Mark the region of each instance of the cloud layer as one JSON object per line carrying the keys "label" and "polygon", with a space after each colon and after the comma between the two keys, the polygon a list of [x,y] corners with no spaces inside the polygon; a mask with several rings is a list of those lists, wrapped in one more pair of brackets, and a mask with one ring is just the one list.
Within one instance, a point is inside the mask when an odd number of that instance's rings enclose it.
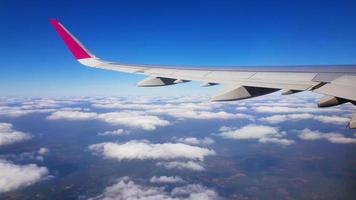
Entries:
{"label": "cloud layer", "polygon": [[192,102],[186,102],[178,100],[174,101],[170,99],[165,99],[167,100],[153,102],[147,101],[143,103],[132,103],[120,101],[102,101],[96,102],[91,105],[98,108],[117,109],[122,109],[141,110],[148,114],[168,115],[180,119],[199,119],[203,120],[218,119],[244,119],[253,120],[253,117],[247,114],[241,113],[231,113],[221,110],[213,110],[222,106],[223,104],[218,103],[206,102],[206,99],[202,99],[200,103]]}

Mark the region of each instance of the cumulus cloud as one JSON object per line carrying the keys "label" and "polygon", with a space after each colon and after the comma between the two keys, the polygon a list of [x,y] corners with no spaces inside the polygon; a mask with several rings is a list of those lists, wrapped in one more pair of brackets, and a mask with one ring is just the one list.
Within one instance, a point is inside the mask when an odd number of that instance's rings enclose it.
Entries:
{"label": "cumulus cloud", "polygon": [[49,120],[100,120],[112,125],[122,125],[131,127],[136,128],[140,128],[146,130],[154,130],[158,127],[170,125],[170,122],[162,119],[156,116],[148,115],[143,112],[135,111],[125,111],[119,112],[99,113],[91,112],[69,111],[58,111],[53,113],[46,118]]}
{"label": "cumulus cloud", "polygon": [[226,127],[220,128],[220,130],[228,130],[226,131],[220,132],[220,134],[219,135],[225,138],[236,139],[257,139],[266,137],[275,136],[279,137],[280,135],[278,128],[274,127],[260,125],[250,124],[238,129],[230,130],[226,129]]}
{"label": "cumulus cloud", "polygon": [[343,144],[352,144],[356,143],[356,138],[346,137],[343,135],[339,133],[331,133],[333,132],[328,133],[324,133],[319,131],[315,131],[308,129],[305,129],[298,131],[299,133],[298,137],[304,140],[308,140],[311,141],[315,140],[319,140],[323,139],[328,141],[332,143]]}
{"label": "cumulus cloud", "polygon": [[224,138],[230,139],[243,140],[249,140],[253,139],[257,140],[262,143],[274,143],[282,145],[289,145],[294,143],[294,141],[283,138],[282,137],[286,134],[283,132],[281,132],[275,127],[260,125],[250,124],[239,128],[233,128],[224,126],[219,129],[220,133],[218,135]]}
{"label": "cumulus cloud", "polygon": [[344,110],[337,108],[326,108],[308,107],[297,107],[279,106],[258,106],[253,108],[256,112],[265,113],[303,113],[322,112],[341,112]]}
{"label": "cumulus cloud", "polygon": [[187,170],[198,171],[202,171],[206,169],[200,164],[200,163],[192,161],[186,161],[188,162],[180,161],[172,161],[170,162],[161,162],[157,163],[157,166],[162,166],[168,169],[172,169]]}
{"label": "cumulus cloud", "polygon": [[22,141],[30,139],[31,136],[29,134],[22,132],[14,130],[12,124],[6,123],[0,123],[0,146],[11,144]]}
{"label": "cumulus cloud", "polygon": [[213,111],[213,109],[217,108],[223,105],[219,103],[205,102],[194,103],[190,102],[185,102],[179,101],[179,103],[165,99],[162,104],[162,101],[158,102],[132,103],[125,102],[121,101],[110,101],[98,102],[92,105],[92,106],[101,108],[116,109],[144,110],[147,113],[151,114],[168,115],[180,119],[239,119],[243,119],[254,120],[253,116],[241,113],[231,113],[223,111]]}
{"label": "cumulus cloud", "polygon": [[45,155],[49,153],[49,149],[44,147],[42,147],[37,151],[39,155]]}
{"label": "cumulus cloud", "polygon": [[154,187],[141,185],[137,184],[131,180],[127,177],[123,177],[125,178],[118,179],[118,182],[110,186],[105,188],[104,192],[100,195],[90,199],[103,200],[121,200],[119,199],[125,200],[123,199],[130,200],[152,200],[150,199],[165,200],[172,199],[169,194],[165,192],[163,187]]}
{"label": "cumulus cloud", "polygon": [[230,113],[223,111],[219,111],[213,112],[215,111],[209,111],[191,110],[183,108],[172,108],[170,109],[161,109],[151,110],[150,112],[152,113],[168,115],[181,119],[203,119],[207,120],[214,119],[243,119],[254,120],[253,116],[247,114],[241,113]]}
{"label": "cumulus cloud", "polygon": [[219,129],[220,132],[224,132],[233,130],[235,128],[226,126],[221,126]]}
{"label": "cumulus cloud", "polygon": [[297,114],[288,114],[278,115],[274,115],[267,117],[261,118],[258,120],[263,121],[272,124],[276,124],[288,121],[295,121],[306,120],[310,120],[310,119],[322,122],[322,123],[335,124],[339,125],[346,124],[348,123],[349,119],[344,117],[336,116],[319,115],[315,115],[307,113],[299,113]]}
{"label": "cumulus cloud", "polygon": [[287,121],[296,121],[309,119],[313,118],[313,116],[312,114],[304,113],[302,114],[296,114],[278,115],[274,115],[267,117],[261,118],[258,120],[262,121],[267,122],[271,124],[275,124],[280,123]]}
{"label": "cumulus cloud", "polygon": [[9,160],[21,162],[24,161],[43,161],[45,156],[49,153],[49,149],[42,147],[40,149],[33,151],[25,152],[18,154],[10,154],[0,155],[0,159],[3,158]]}
{"label": "cumulus cloud", "polygon": [[208,137],[205,137],[201,139],[194,137],[183,137],[185,138],[181,138],[175,139],[176,141],[182,143],[190,145],[209,145],[214,143],[215,141],[212,139]]}
{"label": "cumulus cloud", "polygon": [[350,119],[345,117],[335,116],[336,115],[330,116],[321,115],[317,115],[312,118],[314,119],[321,122],[326,123],[328,123],[340,125],[346,124],[348,123]]}
{"label": "cumulus cloud", "polygon": [[352,138],[341,136],[343,135],[337,135],[339,136],[335,136],[327,138],[327,141],[328,139],[331,143],[344,144],[355,144],[356,142],[356,138]]}
{"label": "cumulus cloud", "polygon": [[172,189],[167,188],[163,187],[156,187],[148,185],[142,185],[136,183],[128,177],[125,177],[118,179],[116,183],[112,185],[105,188],[103,193],[100,195],[90,199],[95,199],[116,200],[120,199],[131,200],[201,200],[212,200],[219,199],[218,193],[214,190],[208,188],[199,184],[189,184],[184,186],[176,187]]}
{"label": "cumulus cloud", "polygon": [[248,110],[248,108],[244,106],[239,106],[235,109],[238,111],[243,111]]}
{"label": "cumulus cloud", "polygon": [[186,182],[180,177],[178,176],[162,176],[156,177],[158,176],[154,176],[150,178],[150,182],[152,183],[165,184],[182,183]]}
{"label": "cumulus cloud", "polygon": [[18,189],[19,188],[25,187],[35,183],[41,180],[47,176],[49,172],[47,168],[45,167],[40,167],[35,164],[21,165],[16,165],[5,160],[0,160],[0,193],[6,192]]}
{"label": "cumulus cloud", "polygon": [[55,111],[55,109],[51,108],[40,108],[42,109],[36,108],[29,108],[28,106],[22,107],[24,106],[0,106],[0,114],[1,116],[12,117],[20,117],[26,115],[28,115],[34,113],[46,113]]}
{"label": "cumulus cloud", "polygon": [[160,99],[153,100],[139,101],[124,99],[120,99],[122,100],[110,100],[96,101],[96,103],[92,104],[93,107],[113,109],[121,109],[140,110],[144,110],[167,109],[181,109],[185,108],[187,110],[211,110],[217,107],[221,106],[222,105],[218,103],[208,102],[204,102],[204,100],[195,103],[187,101],[174,102],[169,99]]}
{"label": "cumulus cloud", "polygon": [[0,106],[0,114],[1,116],[12,117],[19,117],[35,113],[48,113],[60,110],[81,110],[81,108],[67,107],[66,106],[73,104],[75,102],[71,99],[62,99],[40,98],[22,98],[20,99],[7,99],[7,103],[3,104],[5,105]]}
{"label": "cumulus cloud", "polygon": [[89,112],[73,111],[58,111],[51,114],[51,115],[46,118],[49,120],[91,120],[96,119],[98,118],[98,114],[93,112]]}
{"label": "cumulus cloud", "polygon": [[107,131],[99,133],[98,134],[98,135],[105,136],[109,135],[114,136],[126,135],[130,134],[130,131],[129,131],[122,129],[119,129],[111,131]]}
{"label": "cumulus cloud", "polygon": [[261,138],[260,137],[259,142],[264,143],[273,143],[281,145],[290,145],[294,143],[294,141],[292,140],[287,139],[283,138]]}
{"label": "cumulus cloud", "polygon": [[180,200],[183,196],[183,199],[194,200],[213,200],[220,199],[218,193],[214,190],[206,188],[206,187],[199,184],[189,184],[189,185],[175,188],[171,191],[171,195],[181,197]]}
{"label": "cumulus cloud", "polygon": [[136,128],[141,128],[145,130],[155,130],[157,126],[158,127],[166,126],[170,124],[170,122],[166,120],[164,120],[156,116],[148,115],[147,115],[143,112],[136,112],[124,111],[122,112],[113,112],[109,113],[99,114],[99,120],[101,120],[113,125],[124,125]]}
{"label": "cumulus cloud", "polygon": [[185,159],[204,160],[205,156],[215,155],[215,151],[205,148],[178,143],[165,143],[153,144],[147,141],[131,141],[124,143],[115,143],[109,142],[90,145],[89,148],[93,153],[98,154],[110,159],[114,159],[119,161],[124,160],[131,160],[135,159],[140,160],[154,160],[161,159],[165,160],[178,158]]}

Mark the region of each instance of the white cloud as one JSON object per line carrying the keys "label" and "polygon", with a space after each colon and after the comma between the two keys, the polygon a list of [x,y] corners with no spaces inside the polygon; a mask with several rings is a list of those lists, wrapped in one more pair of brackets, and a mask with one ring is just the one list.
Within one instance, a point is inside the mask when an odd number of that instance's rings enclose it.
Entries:
{"label": "white cloud", "polygon": [[109,135],[114,136],[126,135],[130,134],[130,131],[127,131],[123,129],[119,129],[111,131],[107,131],[99,133],[98,134],[98,135],[105,136]]}
{"label": "white cloud", "polygon": [[315,115],[307,113],[300,113],[298,114],[290,114],[278,115],[274,115],[267,117],[261,118],[258,120],[263,121],[272,124],[276,124],[288,121],[292,121],[309,120],[311,119],[319,121],[323,123],[334,124],[340,125],[348,123],[349,119],[344,117],[336,116],[319,115]]}
{"label": "white cloud", "polygon": [[262,121],[267,122],[271,124],[275,124],[280,123],[287,121],[295,121],[309,119],[313,118],[313,116],[312,114],[304,113],[302,114],[296,114],[278,115],[274,115],[267,117],[261,118],[258,120]]}
{"label": "white cloud", "polygon": [[93,112],[89,112],[73,111],[58,111],[51,114],[51,115],[47,117],[47,119],[52,120],[93,120],[98,118],[98,114]]}
{"label": "white cloud", "polygon": [[110,186],[105,188],[104,192],[100,195],[90,199],[105,200],[117,200],[121,199],[130,200],[212,200],[219,199],[219,195],[213,190],[199,184],[189,184],[184,186],[176,187],[170,190],[163,187],[157,187],[146,185],[137,184],[128,177],[125,177],[118,179],[116,183]]}
{"label": "white cloud", "polygon": [[11,144],[22,141],[30,139],[31,136],[29,134],[14,130],[12,124],[6,123],[0,123],[0,146],[5,145]]}
{"label": "white cloud", "polygon": [[188,184],[190,185],[179,187],[177,187],[172,190],[171,193],[172,196],[176,196],[183,197],[183,199],[194,200],[214,200],[219,199],[219,196],[217,192],[211,189],[209,189],[199,184]]}
{"label": "white cloud", "polygon": [[224,104],[209,102],[203,102],[195,103],[187,102],[173,103],[169,101],[165,100],[164,102],[157,103],[152,102],[148,103],[130,103],[119,101],[113,101],[96,103],[91,106],[102,108],[119,109],[143,110],[147,113],[151,114],[168,115],[180,119],[234,119],[243,119],[254,120],[253,116],[241,113],[231,113],[223,111],[211,111],[215,108],[222,106]]}
{"label": "white cloud", "polygon": [[283,145],[289,145],[294,143],[294,141],[292,140],[286,139],[282,137],[285,136],[285,132],[281,132],[275,127],[260,125],[250,124],[240,128],[236,128],[228,127],[224,126],[219,129],[219,131],[218,135],[224,138],[230,139],[243,140],[250,140],[254,139],[259,141],[261,143],[273,143]]}
{"label": "white cloud", "polygon": [[185,138],[180,138],[176,139],[176,141],[182,143],[190,145],[209,145],[214,143],[215,141],[212,139],[208,137],[205,137],[201,139],[199,139],[195,137],[183,137]]}
{"label": "white cloud", "polygon": [[317,115],[313,117],[315,118],[314,119],[324,123],[328,123],[340,125],[346,124],[348,123],[350,119],[345,117],[335,116],[327,116],[321,115]]}
{"label": "white cloud", "polygon": [[248,108],[244,106],[240,106],[235,109],[238,111],[244,111],[248,110]]}
{"label": "white cloud", "polygon": [[49,149],[44,147],[42,147],[37,151],[35,151],[33,155],[34,155],[34,156],[37,160],[42,161],[44,160],[44,156],[48,154],[49,153]]}
{"label": "white cloud", "polygon": [[264,143],[273,143],[283,145],[290,145],[294,143],[294,141],[292,140],[287,139],[283,138],[261,138],[260,137],[259,142]]}
{"label": "white cloud", "polygon": [[9,160],[21,162],[22,161],[30,161],[28,160],[34,161],[32,160],[38,161],[42,161],[44,160],[44,156],[48,154],[49,153],[49,149],[42,147],[38,150],[32,151],[20,153],[21,154],[10,154],[0,155],[0,159],[3,158]]}
{"label": "white cloud", "polygon": [[343,144],[351,144],[356,143],[356,138],[346,137],[344,135],[337,133],[325,133],[308,129],[305,129],[298,131],[299,133],[298,137],[304,140],[309,140],[309,141],[325,139],[332,143]]}
{"label": "white cloud", "polygon": [[[313,131],[309,129],[306,129],[299,131],[299,136],[298,134],[299,138],[300,138],[304,140],[316,140],[323,139],[323,133],[322,133],[318,131]],[[334,134],[333,132],[332,134]]]}
{"label": "white cloud", "polygon": [[93,107],[111,109],[119,109],[138,110],[148,110],[160,108],[165,108],[173,106],[170,104],[163,104],[165,105],[159,104],[154,104],[150,102],[142,103],[131,103],[119,101],[112,101],[114,102],[110,102],[98,103],[92,104]]}
{"label": "white cloud", "polygon": [[45,155],[49,153],[49,149],[44,147],[42,147],[38,150],[38,154],[43,155]]}
{"label": "white cloud", "polygon": [[98,120],[103,121],[112,125],[122,125],[135,128],[139,128],[150,131],[162,126],[166,126],[170,124],[170,122],[162,119],[156,116],[148,115],[143,112],[135,111],[127,111],[117,112],[101,113],[103,114],[92,112],[68,111],[56,111],[46,118],[52,120]]}
{"label": "white cloud", "polygon": [[43,108],[39,109],[37,108],[31,108],[31,109],[27,106],[21,107],[23,106],[0,106],[0,114],[1,116],[12,117],[20,117],[26,115],[28,115],[34,113],[46,113],[55,111],[55,109],[53,108]]}
{"label": "white cloud", "polygon": [[124,125],[136,128],[141,128],[145,130],[155,130],[156,128],[157,127],[166,126],[170,124],[170,122],[159,118],[160,117],[149,115],[147,115],[143,112],[139,112],[124,111],[120,112],[115,112],[100,114],[98,119],[106,122],[112,125]]}
{"label": "white cloud", "polygon": [[211,110],[217,107],[221,106],[221,104],[210,102],[204,102],[204,100],[201,101],[197,103],[189,102],[190,101],[176,103],[166,99],[167,100],[154,100],[142,102],[132,102],[132,100],[129,102],[125,100],[115,100],[111,101],[105,100],[92,104],[93,107],[112,109],[122,109],[139,110],[143,110],[150,111],[148,110],[171,109],[180,109],[180,110],[185,108],[187,110]]}
{"label": "white cloud", "polygon": [[220,133],[221,132],[224,132],[229,131],[234,129],[231,127],[225,126],[223,126],[219,128]]}
{"label": "white cloud", "polygon": [[113,185],[106,187],[103,193],[103,194],[91,199],[102,200],[156,200],[167,200],[172,199],[169,194],[165,192],[163,187],[156,187],[146,186],[140,185],[135,183],[127,177],[125,177],[117,180],[119,181]]}
{"label": "white cloud", "polygon": [[353,138],[345,137],[341,135],[340,136],[334,137],[329,137],[328,139],[331,143],[344,144],[355,144],[356,142],[356,138]]}
{"label": "white cloud", "polygon": [[162,166],[168,169],[172,169],[187,170],[198,171],[202,171],[206,169],[200,164],[200,163],[192,161],[186,161],[188,162],[180,161],[172,161],[170,162],[161,162],[157,163],[157,166]]}
{"label": "white cloud", "polygon": [[166,184],[179,183],[183,183],[185,182],[181,177],[177,176],[162,176],[156,177],[158,176],[153,176],[152,178],[151,176],[150,182],[153,183]]}
{"label": "white cloud", "polygon": [[7,161],[3,160],[0,160],[0,193],[6,192],[18,189],[19,188],[28,186],[37,182],[46,177],[49,173],[47,168],[45,167],[40,167],[35,164],[21,165],[16,165]]}
{"label": "white cloud", "polygon": [[171,97],[166,96],[158,98],[155,100],[162,101],[169,103],[194,103],[194,102],[198,103],[219,104],[215,102],[207,102],[209,101],[209,97],[205,96],[202,96],[191,95],[187,96]]}
{"label": "white cloud", "polygon": [[2,106],[0,106],[0,114],[1,116],[12,117],[19,117],[35,113],[48,113],[60,110],[81,110],[81,108],[67,107],[66,106],[73,104],[74,104],[73,100],[64,99],[58,100],[60,99],[40,98],[41,99],[35,98],[20,98],[22,99],[11,100],[10,99],[6,106],[6,104]]}
{"label": "white cloud", "polygon": [[123,144],[109,142],[90,145],[89,149],[94,153],[102,155],[107,158],[114,159],[119,161],[124,160],[130,160],[137,159],[139,160],[174,159],[178,158],[187,159],[204,160],[205,156],[215,155],[215,151],[205,148],[178,143],[171,143],[153,144],[146,141],[130,141]]}
{"label": "white cloud", "polygon": [[326,108],[308,107],[297,107],[279,106],[258,106],[253,108],[256,112],[265,113],[302,113],[321,112],[340,112],[344,110],[337,108]]}
{"label": "white cloud", "polygon": [[225,138],[236,139],[256,139],[273,136],[280,137],[280,132],[279,134],[278,128],[274,127],[260,125],[250,124],[238,129],[225,131],[219,133],[219,135]]}
{"label": "white cloud", "polygon": [[253,116],[247,114],[239,113],[230,113],[223,111],[215,111],[217,112],[211,111],[191,110],[184,108],[172,108],[170,109],[157,109],[149,111],[151,113],[168,115],[181,119],[202,119],[206,120],[215,119],[243,119],[254,120]]}

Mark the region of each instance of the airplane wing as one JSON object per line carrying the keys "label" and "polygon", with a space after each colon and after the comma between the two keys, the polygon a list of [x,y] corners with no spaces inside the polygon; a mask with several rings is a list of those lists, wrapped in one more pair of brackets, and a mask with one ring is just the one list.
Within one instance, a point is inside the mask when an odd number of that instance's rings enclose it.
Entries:
{"label": "airplane wing", "polygon": [[[356,65],[336,65],[314,66],[248,66],[236,67],[232,70],[223,70],[200,67],[198,68],[149,65],[123,64],[110,62],[100,59],[93,54],[77,39],[57,20],[51,20],[51,23],[57,32],[79,63],[89,67],[97,68],[121,72],[132,73],[147,75],[147,78],[139,82],[137,86],[144,87],[151,87],[172,85],[192,81],[197,81],[202,82],[202,86],[206,87],[221,84],[225,87],[210,100],[215,101],[229,101],[250,98],[267,94],[274,92],[278,90],[282,90],[282,94],[287,95],[303,91],[311,91],[325,95],[320,101],[318,107],[326,107],[333,106],[348,102],[356,105]],[[349,123],[349,128],[356,128],[356,112]]]}

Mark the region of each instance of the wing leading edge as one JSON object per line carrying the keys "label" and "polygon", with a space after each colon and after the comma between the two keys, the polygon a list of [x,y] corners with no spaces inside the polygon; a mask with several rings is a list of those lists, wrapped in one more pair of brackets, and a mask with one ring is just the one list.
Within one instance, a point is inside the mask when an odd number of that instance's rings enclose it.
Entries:
{"label": "wing leading edge", "polygon": [[[282,94],[287,95],[303,91],[311,91],[325,95],[320,101],[318,107],[327,107],[339,105],[343,103],[349,102],[356,105],[356,65],[310,66],[283,66],[239,67],[232,70],[216,70],[202,67],[198,68],[164,66],[150,65],[137,65],[114,63],[102,60],[94,55],[59,22],[51,19],[51,23],[61,38],[77,60],[77,61],[86,66],[96,68],[128,73],[142,74],[148,77],[137,84],[141,87],[151,87],[164,86],[182,83],[190,81],[197,81],[202,82],[202,86],[206,87],[221,84],[225,86],[216,96],[212,97],[212,101],[229,101],[250,98],[267,94],[274,92],[278,90],[282,90]],[[356,112],[349,123],[349,128],[356,128]]]}

